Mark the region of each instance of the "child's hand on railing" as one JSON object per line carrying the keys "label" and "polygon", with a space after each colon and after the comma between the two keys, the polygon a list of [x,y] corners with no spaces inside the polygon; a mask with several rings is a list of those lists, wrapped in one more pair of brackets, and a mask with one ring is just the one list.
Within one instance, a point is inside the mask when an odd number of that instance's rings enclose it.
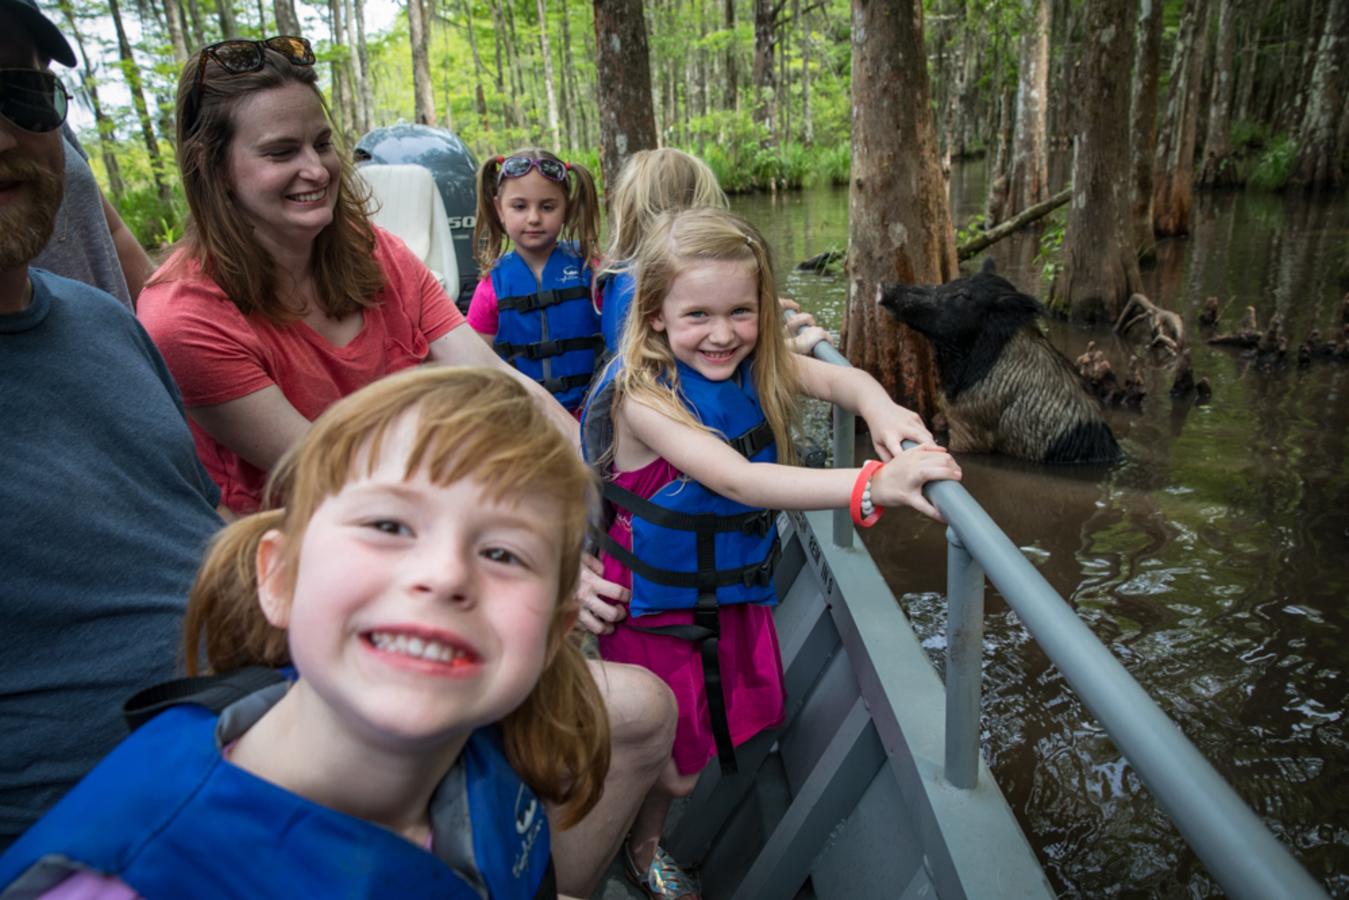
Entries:
{"label": "child's hand on railing", "polygon": [[922,488],[928,481],[945,480],[959,481],[962,475],[961,469],[944,447],[928,442],[898,453],[871,477],[871,499],[877,505],[883,507],[907,505],[939,522],[946,523],[940,513],[922,494]]}
{"label": "child's hand on railing", "polygon": [[576,594],[579,606],[578,623],[586,630],[597,635],[610,634],[614,629],[614,624],[626,617],[627,613],[626,603],[630,597],[630,590],[603,578],[603,563],[593,555],[586,553],[582,558]]}
{"label": "child's hand on railing", "polygon": [[863,416],[870,432],[875,450],[881,460],[889,461],[903,452],[902,442],[907,439],[920,444],[932,444],[935,440],[918,414],[887,399],[878,409],[866,411]]}

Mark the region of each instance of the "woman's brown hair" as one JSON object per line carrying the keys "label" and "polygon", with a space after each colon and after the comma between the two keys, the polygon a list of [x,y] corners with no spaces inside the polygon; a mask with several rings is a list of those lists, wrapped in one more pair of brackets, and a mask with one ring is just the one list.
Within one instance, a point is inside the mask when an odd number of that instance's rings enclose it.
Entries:
{"label": "woman's brown hair", "polygon": [[507,156],[491,157],[481,165],[477,179],[477,211],[473,237],[475,258],[485,278],[504,252],[507,237],[495,203],[501,186],[498,182],[501,164],[512,156],[554,160],[567,167],[571,177],[559,185],[564,194],[566,209],[560,240],[575,241],[577,254],[588,263],[598,258],[599,246],[599,214],[598,195],[591,172],[578,163],[568,163],[548,151],[538,148],[522,148]]}
{"label": "woman's brown hair", "polygon": [[267,492],[268,502],[286,504],[243,518],[223,530],[213,542],[191,592],[185,625],[185,650],[189,674],[198,674],[202,655],[210,671],[223,672],[250,665],[279,666],[289,664],[287,633],[268,624],[259,604],[256,559],[259,541],[273,528],[285,535],[278,588],[286,596],[293,587],[305,531],[316,509],[364,468],[378,465],[380,446],[391,428],[407,416],[415,416],[416,433],[407,464],[408,475],[424,470],[437,485],[472,477],[491,498],[543,497],[553,501],[560,513],[548,526],[560,543],[561,568],[549,638],[549,660],[529,698],[501,721],[507,754],[514,769],[538,795],[562,808],[564,828],[577,823],[598,801],[609,762],[609,725],[598,690],[571,630],[578,611],[574,594],[595,482],[573,447],[514,378],[493,369],[433,367],[408,371],[379,380],[329,407],[273,472]]}
{"label": "woman's brown hair", "polygon": [[[328,109],[318,88],[316,67],[293,64],[281,54],[266,48],[258,72],[229,73],[214,58],[199,51],[187,60],[180,74],[177,93],[177,160],[190,213],[184,235],[168,269],[154,281],[166,281],[189,274],[188,262],[217,284],[245,316],[256,313],[279,325],[300,318],[304,312],[285,300],[276,263],[255,237],[248,219],[234,200],[228,152],[236,130],[235,111],[244,99],[258,92],[298,82],[314,91],[330,120]],[[385,280],[374,257],[375,233],[366,213],[368,194],[343,148],[339,147],[340,171],[334,219],[315,239],[310,265],[316,291],[316,303],[335,319],[374,305]],[[205,66],[198,81],[198,67]]]}

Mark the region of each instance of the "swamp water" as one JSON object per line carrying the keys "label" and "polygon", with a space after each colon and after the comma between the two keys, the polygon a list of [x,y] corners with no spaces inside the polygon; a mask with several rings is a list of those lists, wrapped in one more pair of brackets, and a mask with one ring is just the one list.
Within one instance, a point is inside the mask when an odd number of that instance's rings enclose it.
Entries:
{"label": "swamp water", "polygon": [[[1152,369],[1142,410],[1107,413],[1128,458],[1112,467],[1052,468],[991,456],[962,456],[966,487],[1166,712],[1332,895],[1349,897],[1349,739],[1345,726],[1349,645],[1349,362],[1317,361],[1299,370],[1294,350],[1313,327],[1335,334],[1343,289],[1335,280],[1349,247],[1349,200],[1247,193],[1198,194],[1191,237],[1162,242],[1157,266],[1143,274],[1148,297],[1184,317],[1196,374],[1213,383],[1213,400],[1206,406],[1170,401],[1170,371]],[[1064,896],[1216,897],[1220,890],[1104,733],[991,585],[986,600],[982,751],[1056,889]],[[774,248],[785,292],[836,331],[846,302],[845,280],[789,271],[802,258],[847,244],[847,190],[819,189],[782,195],[733,198],[733,207],[762,227]],[[942,527],[911,514],[893,513],[866,535],[866,544],[940,671],[944,652],[945,543]],[[1195,321],[1201,302],[1212,294],[1224,305],[1219,330],[1233,330],[1246,306],[1254,306],[1262,326],[1273,312],[1282,312],[1291,349],[1286,363],[1265,369],[1237,351],[1203,344]],[[1045,297],[1034,233],[1008,239],[990,248],[999,272],[1030,294]],[[1072,359],[1093,339],[1123,377],[1130,351],[1108,331],[1047,322],[1054,343]],[[952,172],[952,206],[956,222],[965,222],[983,207],[984,165],[976,161]]]}

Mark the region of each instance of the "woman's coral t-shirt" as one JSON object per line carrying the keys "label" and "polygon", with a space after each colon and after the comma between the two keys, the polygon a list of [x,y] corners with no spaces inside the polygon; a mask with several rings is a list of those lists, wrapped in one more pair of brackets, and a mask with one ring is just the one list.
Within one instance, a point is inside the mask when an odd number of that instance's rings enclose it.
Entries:
{"label": "woman's coral t-shirt", "polygon": [[[427,359],[429,345],[465,321],[424,264],[396,236],[375,227],[375,256],[386,282],[374,306],[364,310],[361,332],[343,347],[335,346],[301,321],[278,325],[259,315],[244,316],[216,283],[198,272],[147,286],[138,298],[137,314],[165,359],[188,408],[226,403],[276,384],[298,413],[312,421],[335,401],[384,376],[416,365]],[[252,512],[260,505],[267,473],[240,458],[193,422],[191,426],[200,458],[221,491],[223,504],[237,513]],[[178,261],[171,257],[160,270],[167,270]]]}

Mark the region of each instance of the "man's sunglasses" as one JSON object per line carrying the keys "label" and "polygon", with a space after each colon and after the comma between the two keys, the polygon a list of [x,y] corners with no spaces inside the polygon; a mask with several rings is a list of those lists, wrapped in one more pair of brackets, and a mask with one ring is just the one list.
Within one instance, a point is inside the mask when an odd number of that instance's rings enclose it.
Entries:
{"label": "man's sunglasses", "polygon": [[22,130],[34,133],[46,133],[59,128],[65,120],[69,105],[69,96],[57,76],[49,72],[31,69],[0,69],[0,115]]}
{"label": "man's sunglasses", "polygon": [[498,187],[502,179],[522,177],[536,168],[543,177],[558,183],[565,183],[571,165],[554,159],[523,156],[504,157],[498,156],[497,161],[500,167],[497,178]]}
{"label": "man's sunglasses", "polygon": [[292,36],[275,36],[264,40],[233,39],[208,45],[201,50],[194,86],[194,98],[199,104],[207,58],[212,59],[229,74],[243,74],[262,70],[265,58],[265,51],[269,49],[281,55],[294,65],[303,66],[314,66],[316,59],[311,44],[306,38]]}

